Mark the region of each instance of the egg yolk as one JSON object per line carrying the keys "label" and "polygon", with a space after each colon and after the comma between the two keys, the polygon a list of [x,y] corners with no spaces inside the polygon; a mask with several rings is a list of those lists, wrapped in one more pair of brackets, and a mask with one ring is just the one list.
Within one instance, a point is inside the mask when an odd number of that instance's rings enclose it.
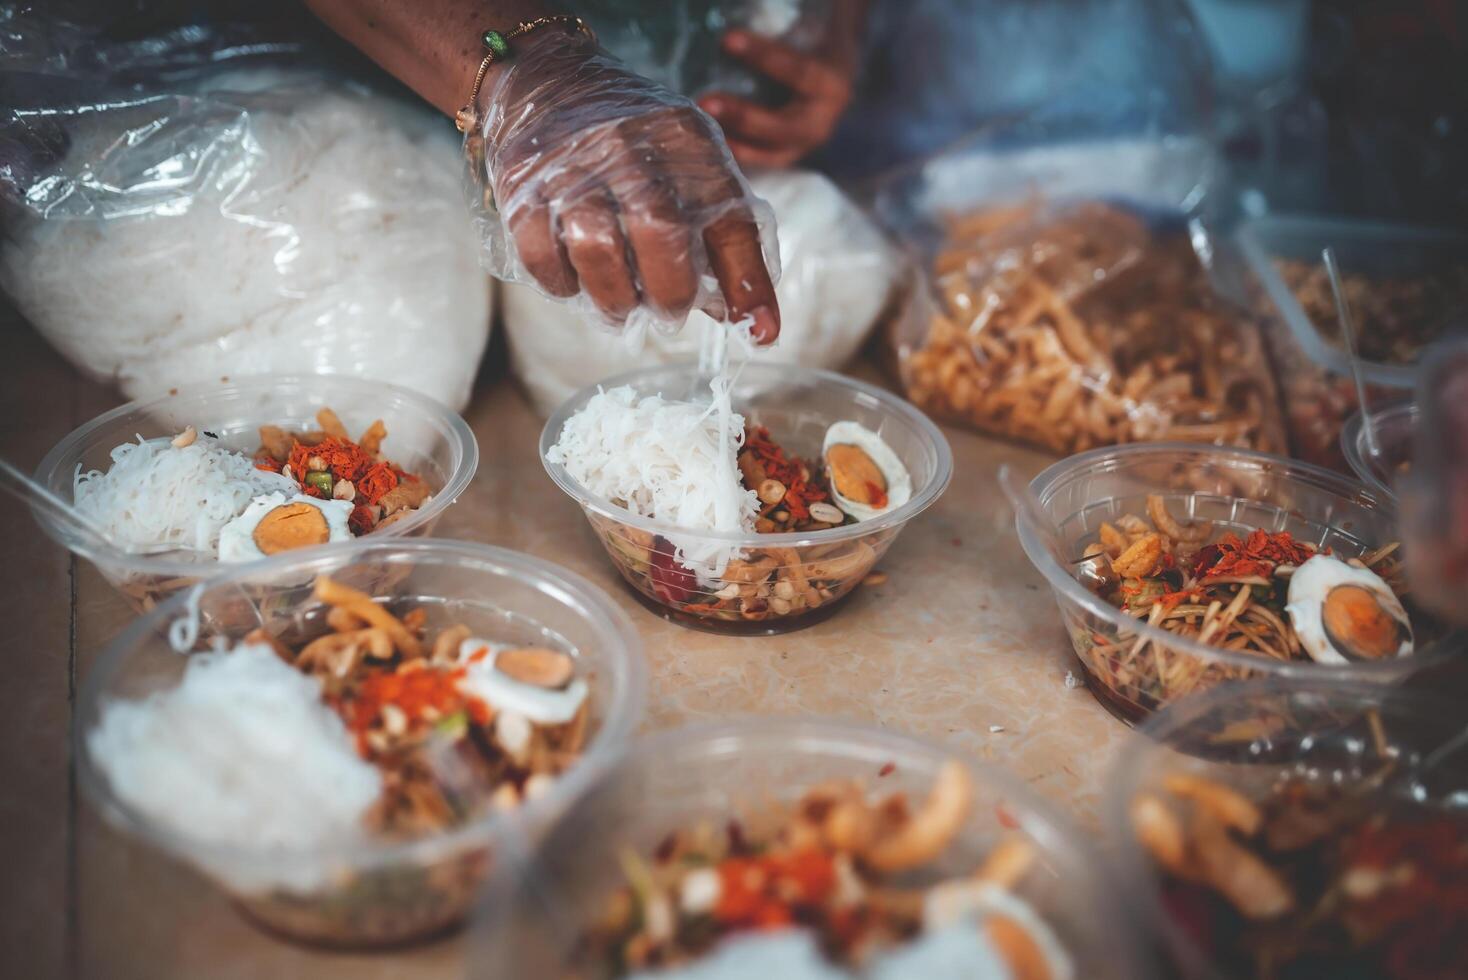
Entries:
{"label": "egg yolk", "polygon": [[867,453],[855,445],[839,444],[830,447],[826,455],[832,481],[837,492],[845,499],[859,503],[878,507],[885,506],[887,498],[886,492],[887,484],[884,474]]}
{"label": "egg yolk", "polygon": [[1376,595],[1366,588],[1356,585],[1340,585],[1329,592],[1323,605],[1323,622],[1328,639],[1343,652],[1364,659],[1379,659],[1395,655],[1402,643],[1402,625],[1384,608]]}
{"label": "egg yolk", "polygon": [[294,549],[327,543],[330,536],[330,530],[325,516],[317,507],[301,502],[295,502],[282,505],[271,510],[262,517],[253,532],[253,540],[261,552],[267,556]]}
{"label": "egg yolk", "polygon": [[1007,916],[996,914],[987,917],[984,921],[984,929],[1017,980],[1049,980],[1051,972],[1044,953],[1034,939],[1022,925]]}

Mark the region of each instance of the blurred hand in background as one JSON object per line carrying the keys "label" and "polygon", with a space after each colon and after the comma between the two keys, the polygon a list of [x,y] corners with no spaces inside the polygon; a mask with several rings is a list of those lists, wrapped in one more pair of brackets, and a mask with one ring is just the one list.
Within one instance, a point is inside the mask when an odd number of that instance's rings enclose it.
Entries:
{"label": "blurred hand in background", "polygon": [[783,101],[771,106],[725,91],[710,92],[699,99],[699,105],[719,122],[733,155],[742,166],[783,167],[796,163],[828,141],[852,98],[866,16],[866,0],[833,0],[833,7],[823,38],[808,51],[745,29],[729,30],[721,40],[724,51],[761,77],[770,80],[787,93]]}

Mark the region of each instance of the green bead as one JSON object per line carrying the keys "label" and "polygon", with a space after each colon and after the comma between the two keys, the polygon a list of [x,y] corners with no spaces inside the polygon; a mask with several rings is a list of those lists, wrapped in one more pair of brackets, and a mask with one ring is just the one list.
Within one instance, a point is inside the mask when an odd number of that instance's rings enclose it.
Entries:
{"label": "green bead", "polygon": [[485,48],[497,58],[503,58],[509,53],[509,43],[500,32],[493,30],[486,30],[481,38]]}

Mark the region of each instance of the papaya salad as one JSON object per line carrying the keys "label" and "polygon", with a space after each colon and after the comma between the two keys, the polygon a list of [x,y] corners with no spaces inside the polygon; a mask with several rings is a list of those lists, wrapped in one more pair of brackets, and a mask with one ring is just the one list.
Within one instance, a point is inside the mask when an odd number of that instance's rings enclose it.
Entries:
{"label": "papaya salad", "polygon": [[589,685],[576,657],[558,649],[501,644],[459,622],[430,627],[428,606],[414,605],[398,614],[357,590],[323,575],[314,582],[314,596],[324,609],[310,639],[289,639],[260,627],[232,647],[190,654],[178,685],[141,699],[105,701],[87,738],[88,754],[119,800],[155,824],[213,849],[251,848],[293,856],[288,865],[226,863],[211,869],[235,892],[249,896],[255,913],[264,905],[277,928],[331,942],[387,942],[447,925],[464,911],[487,870],[486,854],[478,847],[443,866],[385,865],[358,872],[317,863],[321,856],[379,842],[411,841],[436,836],[543,796],[580,756],[589,734]]}
{"label": "papaya salad", "polygon": [[916,806],[899,792],[872,798],[859,780],[838,781],[812,787],[793,805],[772,805],[741,820],[673,829],[649,855],[625,849],[620,858],[625,879],[579,947],[592,976],[611,977],[705,978],[751,976],[830,980],[849,977],[900,978],[904,977],[1039,980],[1074,976],[1074,966],[1052,927],[1016,892],[1040,860],[1032,844],[1017,834],[1001,839],[971,873],[943,876],[933,868],[955,840],[972,807],[974,791],[968,770],[952,759],[941,768],[927,799]]}
{"label": "papaya salad", "polygon": [[1199,953],[1226,975],[1274,980],[1313,977],[1432,980],[1460,977],[1468,956],[1468,822],[1459,811],[1380,791],[1390,772],[1384,771],[1346,786],[1284,777],[1258,798],[1201,775],[1179,772],[1167,776],[1156,790],[1138,793],[1130,802],[1131,829],[1160,877],[1162,910]]}
{"label": "papaya salad", "polygon": [[[1146,517],[1129,513],[1113,523],[1103,522],[1075,565],[1076,578],[1093,593],[1142,623],[1190,641],[1273,660],[1340,664],[1379,661],[1411,654],[1414,648],[1413,620],[1404,604],[1407,588],[1395,541],[1357,557],[1344,558],[1284,531],[1253,530],[1245,534],[1206,522],[1179,522],[1159,495],[1146,498]],[[1191,656],[1124,628],[1113,635],[1082,627],[1076,638],[1077,650],[1088,671],[1110,691],[1126,691],[1131,701],[1150,708],[1219,680],[1247,675],[1247,668]]]}
{"label": "papaya salad", "polygon": [[129,553],[150,554],[169,552],[195,555],[200,561],[242,562],[298,548],[353,539],[406,518],[430,499],[427,482],[387,458],[380,449],[388,431],[378,419],[354,441],[330,407],[317,412],[318,429],[291,433],[271,424],[259,428],[260,448],[251,455],[228,447],[216,434],[190,425],[172,438],[140,439],[113,448],[108,471],[76,472],[73,489],[75,506]]}
{"label": "papaya salad", "polygon": [[808,456],[792,451],[780,434],[737,413],[722,419],[716,403],[670,401],[623,386],[597,392],[561,426],[545,457],[586,493],[634,514],[678,527],[658,533],[589,507],[588,516],[624,577],[645,599],[694,621],[756,624],[825,611],[865,579],[897,531],[893,528],[790,546],[760,547],[758,537],[786,533],[815,534],[882,518],[914,498],[914,479],[900,456],[879,432],[847,418],[826,425],[816,452]]}

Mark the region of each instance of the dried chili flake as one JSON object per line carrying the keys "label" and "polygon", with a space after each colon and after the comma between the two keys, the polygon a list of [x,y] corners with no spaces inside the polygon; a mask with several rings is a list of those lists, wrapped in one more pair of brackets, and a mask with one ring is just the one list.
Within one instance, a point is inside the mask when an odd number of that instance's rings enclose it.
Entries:
{"label": "dried chili flake", "polygon": [[788,456],[784,450],[772,440],[767,428],[760,426],[747,430],[744,449],[752,454],[768,479],[776,480],[787,488],[780,505],[787,508],[794,519],[803,520],[809,518],[809,503],[827,500],[827,493],[810,479],[811,468],[798,459]]}
{"label": "dried chili flake", "polygon": [[994,812],[997,820],[1001,826],[1007,829],[1018,829],[1021,825],[1018,819],[1001,803],[995,805]]}
{"label": "dried chili flake", "polygon": [[430,708],[436,717],[444,717],[462,711],[481,724],[489,720],[488,708],[483,702],[462,692],[459,685],[466,672],[463,667],[426,669],[421,661],[410,661],[394,671],[381,671],[367,675],[353,695],[338,705],[338,710],[351,731],[357,736],[358,750],[364,757],[372,754],[366,735],[381,724],[385,707],[391,705],[400,710],[410,725],[424,721]]}
{"label": "dried chili flake", "polygon": [[1195,593],[1188,591],[1175,591],[1168,592],[1158,598],[1157,603],[1163,606],[1166,610],[1170,611],[1180,605],[1185,601],[1194,597]]}
{"label": "dried chili flake", "polygon": [[283,464],[272,457],[267,453],[261,453],[254,458],[254,468],[270,472],[279,473],[283,470]]}
{"label": "dried chili flake", "polygon": [[719,899],[713,913],[716,920],[735,927],[768,928],[786,925],[794,920],[796,908],[817,906],[826,901],[835,890],[836,880],[834,863],[829,855],[820,850],[804,849],[749,857],[729,857],[717,866],[721,886]]}
{"label": "dried chili flake", "polygon": [[376,504],[389,492],[397,487],[400,480],[399,472],[387,463],[377,463],[370,466],[356,481],[357,495],[371,504]]}
{"label": "dried chili flake", "polygon": [[1268,532],[1256,530],[1243,539],[1232,533],[1227,534],[1215,544],[1203,547],[1193,558],[1192,573],[1199,578],[1234,577],[1269,577],[1280,564],[1300,565],[1314,554],[1311,547],[1298,541],[1288,532]]}
{"label": "dried chili flake", "polygon": [[318,488],[304,482],[305,475],[313,469],[307,462],[313,458],[318,458],[336,481],[343,480],[358,481],[373,464],[372,458],[354,442],[328,437],[315,445],[307,445],[295,439],[288,461],[292,473],[297,480],[303,483],[303,492],[309,495],[321,497],[327,496]]}
{"label": "dried chili flake", "polygon": [[472,723],[482,727],[488,725],[493,717],[487,704],[479,699],[470,697],[465,699],[465,706]]}

